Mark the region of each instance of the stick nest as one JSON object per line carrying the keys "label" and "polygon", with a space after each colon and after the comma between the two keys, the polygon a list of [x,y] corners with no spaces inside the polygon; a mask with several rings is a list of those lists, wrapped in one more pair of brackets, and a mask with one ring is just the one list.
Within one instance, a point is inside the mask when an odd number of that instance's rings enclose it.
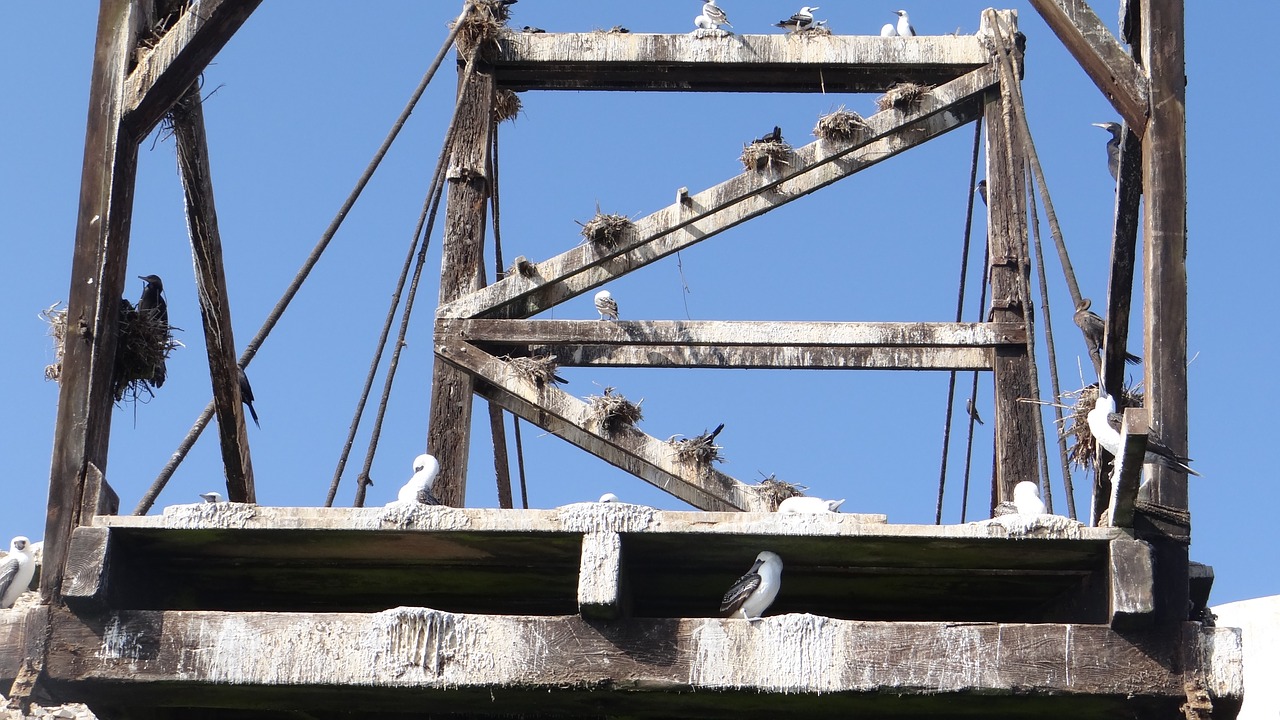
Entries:
{"label": "stick nest", "polygon": [[[459,53],[463,56],[469,56],[472,50],[479,46],[488,45],[495,46],[499,34],[506,26],[510,13],[510,6],[498,0],[474,0],[472,11],[466,15],[456,37],[456,43]],[[452,30],[452,21],[449,26]]]}
{"label": "stick nest", "polygon": [[793,155],[793,148],[785,141],[757,141],[745,145],[740,158],[745,170],[750,171],[760,171],[768,169],[774,169],[776,165],[789,165]]}
{"label": "stick nest", "polygon": [[600,396],[588,396],[588,420],[597,426],[600,431],[607,435],[612,435],[625,428],[633,426],[642,419],[642,412],[639,404],[633,404],[620,394],[615,394],[613,387],[606,387]]}
{"label": "stick nest", "polygon": [[54,362],[45,367],[45,379],[60,382],[65,343],[67,316],[66,308],[60,308],[61,302],[52,305],[41,312],[41,317],[50,324],[49,335],[54,339]]}
{"label": "stick nest", "polygon": [[582,226],[581,234],[586,240],[603,248],[611,250],[617,247],[625,235],[634,228],[634,223],[625,216],[613,214],[602,214],[597,210],[596,216]]}
{"label": "stick nest", "polygon": [[904,112],[918,107],[925,95],[932,91],[932,87],[908,82],[895,85],[877,100],[877,106],[880,111],[886,111],[890,109],[896,109]]}
{"label": "stick nest", "polygon": [[[171,336],[173,328],[151,313],[139,313],[131,302],[122,298],[119,321],[119,328],[113,378],[113,395],[116,402],[124,400],[136,401],[141,395],[153,396],[155,388],[164,383],[164,364],[172,351],[183,346]],[[60,382],[67,330],[67,310],[55,304],[40,313],[50,325],[49,334],[53,337],[55,345],[55,362],[45,367],[45,379]]]}
{"label": "stick nest", "polygon": [[833,112],[821,117],[814,128],[813,135],[823,140],[846,142],[853,139],[856,135],[869,129],[868,123],[857,113],[842,106]]}
{"label": "stick nest", "polygon": [[509,120],[514,120],[522,108],[522,102],[515,92],[507,89],[500,89],[495,94],[492,111],[494,120],[500,123]]}
{"label": "stick nest", "polygon": [[756,486],[759,496],[767,502],[769,512],[776,511],[781,502],[790,497],[801,496],[806,488],[777,479],[775,475],[770,474]]}
{"label": "stick nest", "polygon": [[[1068,452],[1068,459],[1073,466],[1089,471],[1095,470],[1097,461],[1097,451],[1096,444],[1087,423],[1087,415],[1095,406],[1099,393],[1097,383],[1086,386],[1081,390],[1062,394],[1064,401],[1074,396],[1075,404],[1070,413],[1064,417],[1063,437],[1074,438],[1074,443]],[[1123,407],[1140,407],[1144,401],[1143,393],[1135,387],[1123,389],[1117,404],[1118,411],[1123,411]]]}
{"label": "stick nest", "polygon": [[536,276],[537,272],[535,264],[528,260],[525,256],[522,255],[517,257],[511,266],[505,271],[505,276],[518,275],[527,278],[532,278]]}
{"label": "stick nest", "polygon": [[563,378],[557,375],[556,371],[559,367],[555,356],[545,355],[547,356],[506,357],[508,370],[517,376],[522,377],[532,382],[540,388],[549,384],[554,385],[568,382]]}
{"label": "stick nest", "polygon": [[715,438],[724,428],[723,422],[715,429],[693,438],[672,438],[667,441],[674,449],[677,459],[682,462],[708,465],[714,462],[724,462],[724,458],[719,454],[723,448],[714,443]]}

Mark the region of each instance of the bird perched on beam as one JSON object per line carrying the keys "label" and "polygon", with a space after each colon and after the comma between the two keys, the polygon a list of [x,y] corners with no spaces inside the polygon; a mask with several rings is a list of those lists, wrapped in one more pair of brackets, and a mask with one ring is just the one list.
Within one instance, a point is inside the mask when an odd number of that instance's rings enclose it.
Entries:
{"label": "bird perched on beam", "polygon": [[899,9],[893,12],[898,18],[895,29],[898,36],[905,37],[911,37],[916,35],[916,31],[910,21],[907,11]]}
{"label": "bird perched on beam", "polygon": [[998,503],[992,517],[998,517],[1009,515],[1032,516],[1046,514],[1046,506],[1041,499],[1038,485],[1030,481],[1021,481],[1015,485],[1013,492],[1013,500]]}
{"label": "bird perched on beam", "polygon": [[256,426],[260,428],[257,414],[253,406],[254,397],[252,389],[246,374],[242,368],[237,367],[239,386],[242,402],[247,406],[251,416]]}
{"label": "bird perched on beam", "polygon": [[775,23],[775,27],[784,28],[791,32],[795,32],[805,30],[813,27],[814,23],[813,11],[819,9],[818,7],[804,6],[789,18]]}
{"label": "bird perched on beam", "polygon": [[897,33],[894,25],[890,23],[887,23],[881,27],[880,36],[883,37],[896,37]]}
{"label": "bird perched on beam", "polygon": [[1092,125],[1099,127],[1111,133],[1111,137],[1106,144],[1108,164],[1108,169],[1113,179],[1118,179],[1120,148],[1123,132],[1123,125],[1113,122],[1106,122],[1104,123],[1093,123]]}
{"label": "bird perched on beam", "polygon": [[[152,274],[144,276],[137,276],[145,282],[142,295],[137,306],[137,310],[140,315],[148,315],[167,330],[169,323],[167,304],[164,294],[163,285],[160,276]],[[165,362],[162,358],[156,367],[151,382],[157,389],[163,385],[167,374]]]}
{"label": "bird perched on beam", "polygon": [[210,492],[202,493],[199,496],[202,500],[204,504],[215,504],[224,502],[223,496],[219,492],[211,491]]}
{"label": "bird perched on beam", "polygon": [[600,315],[600,320],[619,320],[619,312],[617,303],[613,298],[610,292],[606,290],[600,290],[594,297],[594,304]]}
{"label": "bird perched on beam", "polygon": [[[1117,412],[1114,399],[1100,391],[1094,407],[1087,415],[1087,424],[1098,445],[1115,457],[1120,455],[1122,441],[1121,431],[1123,416]],[[1179,472],[1198,476],[1202,476],[1188,465],[1191,459],[1177,454],[1160,440],[1154,433],[1148,433],[1144,463],[1159,464]]]}
{"label": "bird perched on beam", "polygon": [[436,458],[430,454],[421,454],[415,458],[413,465],[414,473],[409,481],[399,490],[396,502],[430,505],[439,505],[439,502],[432,493],[434,484],[439,472],[439,464]]}
{"label": "bird perched on beam", "polygon": [[[1102,352],[1105,329],[1105,323],[1102,318],[1090,310],[1091,302],[1090,298],[1082,298],[1073,316],[1073,320],[1082,331],[1089,345],[1098,349],[1099,353]],[[1141,357],[1125,352],[1125,362],[1131,364],[1141,364]]]}
{"label": "bird perched on beam", "polygon": [[703,6],[700,17],[705,18],[710,25],[709,29],[717,30],[722,25],[732,26],[727,17],[727,15],[721,8],[717,6],[715,0],[707,0]]}
{"label": "bird perched on beam", "polygon": [[782,142],[782,132],[780,126],[775,125],[772,131],[753,141],[755,143],[777,143]]}
{"label": "bird perched on beam", "polygon": [[827,513],[836,513],[841,505],[845,502],[845,499],[829,500],[815,497],[801,496],[792,496],[781,501],[776,512],[782,514]]}
{"label": "bird perched on beam", "polygon": [[35,563],[29,539],[23,536],[17,536],[11,541],[9,552],[0,562],[0,608],[11,608],[22,593],[26,591],[34,575]]}
{"label": "bird perched on beam", "polygon": [[749,571],[739,579],[735,583],[724,596],[720,610],[726,617],[737,616],[750,621],[758,621],[763,613],[773,602],[780,587],[780,576],[783,564],[779,556],[771,551],[762,551]]}

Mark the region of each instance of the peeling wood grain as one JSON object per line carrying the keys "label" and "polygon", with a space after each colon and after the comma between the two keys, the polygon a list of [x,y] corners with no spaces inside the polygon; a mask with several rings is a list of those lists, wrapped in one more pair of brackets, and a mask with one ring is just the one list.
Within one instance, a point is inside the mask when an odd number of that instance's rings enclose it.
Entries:
{"label": "peeling wood grain", "polygon": [[1144,467],[1148,436],[1147,412],[1141,408],[1125,408],[1121,431],[1121,455],[1114,459],[1113,478],[1107,513],[1107,525],[1112,527],[1133,528],[1134,512]]}
{"label": "peeling wood grain", "polygon": [[623,548],[621,535],[615,532],[587,532],[583,537],[578,590],[579,613],[586,619],[614,620],[623,615],[626,602],[623,586]]}
{"label": "peeling wood grain", "polygon": [[1116,539],[1110,544],[1110,565],[1108,574],[1110,581],[1110,604],[1111,626],[1117,629],[1127,629],[1149,626],[1154,618],[1154,575],[1151,548],[1147,543],[1138,540]]}

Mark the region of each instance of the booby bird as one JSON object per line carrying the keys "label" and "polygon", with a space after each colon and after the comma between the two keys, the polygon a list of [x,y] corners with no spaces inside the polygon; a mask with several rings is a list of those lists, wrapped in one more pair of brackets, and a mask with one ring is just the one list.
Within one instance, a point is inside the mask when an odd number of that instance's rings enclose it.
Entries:
{"label": "booby bird", "polygon": [[897,32],[893,24],[887,23],[882,26],[880,33],[881,37],[897,37]]}
{"label": "booby bird", "polygon": [[238,376],[240,393],[242,398],[242,402],[248,407],[250,414],[256,426],[260,428],[257,414],[253,406],[254,397],[253,392],[246,374],[243,369],[238,367]]}
{"label": "booby bird", "polygon": [[811,28],[814,23],[813,11],[819,9],[817,6],[803,6],[800,10],[789,18],[775,23],[775,27],[785,28],[792,32],[800,31]]}
{"label": "booby bird", "polygon": [[[1100,392],[1093,409],[1087,414],[1087,424],[1098,445],[1109,452],[1113,457],[1119,455],[1121,447],[1121,431],[1123,416],[1116,412],[1115,399]],[[1144,463],[1159,464],[1180,472],[1197,476],[1202,475],[1187,465],[1192,459],[1177,454],[1167,446],[1153,433],[1149,433]]]}
{"label": "booby bird", "polygon": [[20,595],[27,590],[34,575],[35,563],[29,539],[23,536],[17,536],[11,541],[9,552],[0,562],[0,608],[11,608]]}
{"label": "booby bird", "polygon": [[974,404],[974,399],[971,397],[966,400],[966,409],[968,413],[978,424],[983,425],[985,424],[979,414]]}
{"label": "booby bird", "polygon": [[985,207],[988,203],[987,188],[987,181],[984,179],[977,183],[976,189]]}
{"label": "booby bird", "polygon": [[[1105,332],[1105,324],[1102,318],[1090,310],[1091,302],[1090,298],[1082,298],[1073,316],[1074,323],[1083,331],[1087,342],[1101,353],[1103,348],[1103,340]],[[1141,364],[1141,358],[1131,353],[1125,352],[1125,362],[1131,364]]]}
{"label": "booby bird", "polygon": [[846,499],[830,500],[815,497],[799,496],[794,496],[784,499],[779,505],[776,512],[780,514],[823,513],[836,513]]}
{"label": "booby bird", "polygon": [[1120,148],[1123,128],[1121,124],[1113,122],[1107,122],[1103,123],[1092,123],[1093,126],[1099,127],[1111,133],[1111,137],[1106,144],[1109,171],[1113,179],[1118,179]]}
{"label": "booby bird", "polygon": [[600,503],[619,503],[620,499],[613,492],[608,492],[603,494],[598,501]]}
{"label": "booby bird", "polygon": [[719,25],[726,25],[732,27],[725,12],[721,8],[717,6],[715,0],[707,0],[703,5],[701,17],[705,17],[712,25],[711,29],[719,29]]}
{"label": "booby bird", "polygon": [[[152,274],[144,276],[137,276],[145,282],[142,295],[136,309],[140,315],[146,313],[168,329],[169,323],[167,308],[167,302],[164,296],[163,285],[160,276]],[[163,385],[167,375],[165,362],[163,358],[155,369],[151,382],[157,389]]]}
{"label": "booby bird", "polygon": [[1040,497],[1038,485],[1030,481],[1023,481],[1016,484],[1014,488],[1012,501],[1003,501],[997,504],[993,517],[998,517],[1010,515],[1031,516],[1046,514],[1046,508]]}
{"label": "booby bird", "polygon": [[720,610],[727,617],[737,616],[750,621],[757,621],[774,600],[780,587],[780,577],[782,569],[782,559],[776,554],[769,551],[761,551],[751,569],[736,582],[724,596]]}
{"label": "booby bird", "polygon": [[594,297],[594,304],[600,315],[600,320],[619,320],[619,314],[617,302],[613,298],[610,292],[606,290],[600,290]]}
{"label": "booby bird", "polygon": [[398,492],[397,502],[404,503],[415,503],[429,505],[436,505],[440,504],[432,493],[433,486],[439,471],[439,464],[436,458],[430,454],[421,454],[415,458],[413,465],[414,474],[411,478]]}
{"label": "booby bird", "polygon": [[205,504],[214,504],[224,502],[223,497],[219,492],[213,491],[199,494]]}
{"label": "booby bird", "polygon": [[895,30],[897,35],[903,37],[910,37],[916,35],[915,29],[910,22],[907,11],[903,10],[897,10],[893,13],[898,16]]}

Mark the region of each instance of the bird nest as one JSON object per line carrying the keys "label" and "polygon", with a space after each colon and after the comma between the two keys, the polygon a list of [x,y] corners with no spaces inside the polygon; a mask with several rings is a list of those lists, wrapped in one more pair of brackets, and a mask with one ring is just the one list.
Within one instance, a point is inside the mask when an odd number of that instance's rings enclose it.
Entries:
{"label": "bird nest", "polygon": [[624,396],[614,393],[613,387],[606,387],[600,396],[588,396],[588,420],[606,435],[613,435],[624,428],[633,426],[642,419],[642,412],[639,404],[630,402]]}
{"label": "bird nest", "polygon": [[765,501],[770,511],[776,511],[781,502],[788,498],[803,495],[806,488],[777,479],[775,475],[770,474],[756,486],[758,495]]}
{"label": "bird nest", "polygon": [[[460,55],[468,57],[473,49],[485,45],[495,45],[500,31],[505,27],[510,15],[510,4],[501,0],[473,0],[473,10],[465,15],[456,37],[456,42]],[[451,29],[454,23],[450,23]]]}
{"label": "bird nest", "polygon": [[[125,298],[121,302],[113,383],[114,401],[133,400],[144,394],[153,395],[154,380],[157,369],[162,368],[172,351],[182,345],[171,336],[172,327],[152,313],[141,313]],[[57,303],[40,313],[50,325],[49,334],[54,338],[56,360],[45,368],[45,379],[60,382],[67,331],[67,309],[60,309]]]}
{"label": "bird nest", "polygon": [[846,142],[853,139],[856,135],[869,129],[868,123],[857,113],[842,106],[835,111],[820,118],[813,131],[813,135],[823,140]]}
{"label": "bird nest", "polygon": [[499,123],[505,121],[514,119],[522,109],[522,102],[515,92],[507,89],[500,89],[495,93],[492,110],[494,120]]}
{"label": "bird nest", "polygon": [[793,154],[793,146],[782,140],[769,140],[763,141],[757,140],[745,146],[740,157],[745,170],[750,171],[759,171],[769,169],[774,169],[775,165],[789,165]]}
{"label": "bird nest", "polygon": [[[1064,425],[1062,435],[1075,440],[1068,453],[1068,459],[1073,466],[1089,471],[1096,467],[1097,459],[1097,448],[1087,422],[1088,413],[1095,408],[1099,392],[1097,383],[1086,386],[1078,391],[1064,393],[1063,399],[1067,400],[1074,396],[1075,402],[1070,413],[1063,418]],[[1141,407],[1144,402],[1143,393],[1135,387],[1123,389],[1117,405],[1118,410],[1128,407]]]}
{"label": "bird nest", "polygon": [[600,213],[597,209],[597,214],[588,222],[582,225],[581,235],[588,241],[605,249],[614,249],[619,245],[623,237],[634,227],[634,223],[626,216]]}
{"label": "bird nest", "polygon": [[60,382],[65,343],[67,310],[59,307],[60,301],[40,312],[41,317],[50,324],[49,335],[54,339],[54,362],[45,367],[45,379]]}
{"label": "bird nest", "polygon": [[900,111],[907,111],[918,107],[925,96],[931,91],[932,87],[908,82],[895,85],[877,100],[877,106],[880,111],[886,111],[892,109],[896,109]]}
{"label": "bird nest", "polygon": [[511,266],[505,271],[505,276],[518,275],[527,278],[532,278],[536,276],[537,272],[535,264],[522,255],[517,257]]}
{"label": "bird nest", "polygon": [[555,356],[546,355],[544,356],[504,357],[508,370],[515,375],[526,379],[540,387],[550,384],[558,384],[568,382],[556,374],[558,367]]}
{"label": "bird nest", "polygon": [[667,441],[674,449],[676,458],[682,462],[708,465],[714,462],[724,462],[724,458],[720,454],[721,447],[714,443],[715,437],[725,428],[723,423],[716,428],[693,438],[678,438],[674,436]]}

